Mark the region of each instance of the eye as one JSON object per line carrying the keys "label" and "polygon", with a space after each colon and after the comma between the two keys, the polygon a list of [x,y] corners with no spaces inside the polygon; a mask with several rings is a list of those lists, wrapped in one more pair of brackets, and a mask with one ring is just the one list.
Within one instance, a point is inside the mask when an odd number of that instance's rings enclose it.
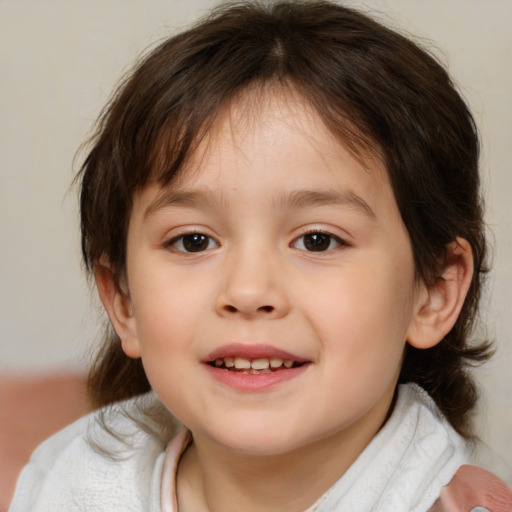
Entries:
{"label": "eye", "polygon": [[180,252],[189,253],[201,252],[218,247],[218,243],[213,238],[201,233],[191,233],[187,234],[181,235],[170,240],[166,245],[175,249]]}
{"label": "eye", "polygon": [[297,249],[313,252],[324,252],[332,250],[346,244],[343,240],[336,236],[331,234],[319,231],[313,231],[315,232],[310,232],[298,238],[293,242],[292,246]]}

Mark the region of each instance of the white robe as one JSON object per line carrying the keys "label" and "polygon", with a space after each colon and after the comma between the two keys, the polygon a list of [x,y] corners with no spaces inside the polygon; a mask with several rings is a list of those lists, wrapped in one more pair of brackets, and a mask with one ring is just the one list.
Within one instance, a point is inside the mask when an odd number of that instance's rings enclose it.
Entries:
{"label": "white robe", "polygon": [[[176,512],[174,477],[187,436],[177,436],[166,449],[155,436],[145,432],[123,413],[121,406],[114,406],[105,413],[109,424],[116,432],[121,432],[130,443],[124,444],[102,429],[97,420],[97,412],[83,418],[53,436],[36,449],[20,476],[9,512],[81,512],[85,511],[114,512]],[[426,512],[439,496],[440,488],[447,484],[461,465],[474,462],[471,453],[465,442],[446,421],[429,396],[415,384],[400,385],[397,401],[393,412],[386,424],[342,477],[308,510],[318,512],[348,511],[353,512]],[[90,437],[116,456],[114,460],[98,453],[89,442]],[[126,409],[134,408],[134,400],[123,403]],[[162,474],[167,475],[162,489]]]}

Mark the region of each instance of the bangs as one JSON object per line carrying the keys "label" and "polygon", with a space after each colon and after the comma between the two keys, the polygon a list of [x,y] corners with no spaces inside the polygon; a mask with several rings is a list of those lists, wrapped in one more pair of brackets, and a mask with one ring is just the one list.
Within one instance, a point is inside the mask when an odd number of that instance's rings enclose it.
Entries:
{"label": "bangs", "polygon": [[227,116],[231,118],[233,109],[237,109],[236,123],[247,122],[259,117],[262,110],[270,98],[282,99],[284,105],[291,97],[320,119],[336,141],[346,147],[353,157],[362,163],[375,158],[383,160],[383,153],[377,142],[367,133],[368,129],[358,117],[356,112],[352,115],[348,114],[337,98],[329,98],[327,94],[307,84],[294,82],[291,76],[276,76],[264,81],[258,79],[245,84],[237,89],[219,90],[215,101],[209,96],[209,102],[200,97],[191,109],[172,112],[163,124],[158,128],[159,132],[153,143],[150,157],[136,184],[132,184],[131,188],[142,188],[149,183],[156,183],[163,187],[169,186],[179,176],[190,160],[202,146],[208,146],[208,141],[215,132],[218,124]]}

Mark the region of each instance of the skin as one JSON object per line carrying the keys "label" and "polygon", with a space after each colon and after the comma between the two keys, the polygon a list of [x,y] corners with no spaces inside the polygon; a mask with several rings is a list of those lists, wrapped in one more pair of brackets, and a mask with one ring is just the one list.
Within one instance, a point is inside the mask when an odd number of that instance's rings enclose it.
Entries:
{"label": "skin", "polygon": [[[167,190],[154,183],[135,195],[128,233],[126,291],[118,290],[107,265],[97,265],[98,290],[128,356],[141,357],[151,385],[166,407],[193,432],[193,442],[180,461],[177,486],[180,511],[273,511],[301,511],[311,505],[342,475],[381,428],[390,411],[406,342],[423,349],[438,343],[456,320],[471,278],[471,251],[465,240],[458,240],[450,249],[442,280],[430,288],[416,281],[410,239],[401,219],[383,163],[376,157],[355,158],[295,95],[274,93],[254,103],[250,117],[242,101],[227,108],[179,178]],[[211,352],[230,343],[246,345],[262,344],[286,351],[308,363],[294,377],[264,389],[251,391],[232,388],[214,377],[204,361]],[[187,252],[191,232],[207,236],[203,250]],[[325,243],[320,251],[311,251],[311,233],[323,233]]]}

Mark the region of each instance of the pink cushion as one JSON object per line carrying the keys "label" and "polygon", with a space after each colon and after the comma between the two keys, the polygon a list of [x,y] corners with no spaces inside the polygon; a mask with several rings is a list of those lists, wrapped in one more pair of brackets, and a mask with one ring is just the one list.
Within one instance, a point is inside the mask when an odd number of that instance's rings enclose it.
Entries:
{"label": "pink cushion", "polygon": [[83,374],[56,372],[47,374],[34,374],[0,375],[0,511],[6,510],[13,494],[17,477],[22,468],[27,462],[34,448],[52,434],[77,419],[89,410],[85,389],[86,378]]}
{"label": "pink cushion", "polygon": [[493,474],[479,467],[464,464],[456,473],[449,484],[441,489],[440,497],[428,512],[512,512],[512,492],[504,482]]}

